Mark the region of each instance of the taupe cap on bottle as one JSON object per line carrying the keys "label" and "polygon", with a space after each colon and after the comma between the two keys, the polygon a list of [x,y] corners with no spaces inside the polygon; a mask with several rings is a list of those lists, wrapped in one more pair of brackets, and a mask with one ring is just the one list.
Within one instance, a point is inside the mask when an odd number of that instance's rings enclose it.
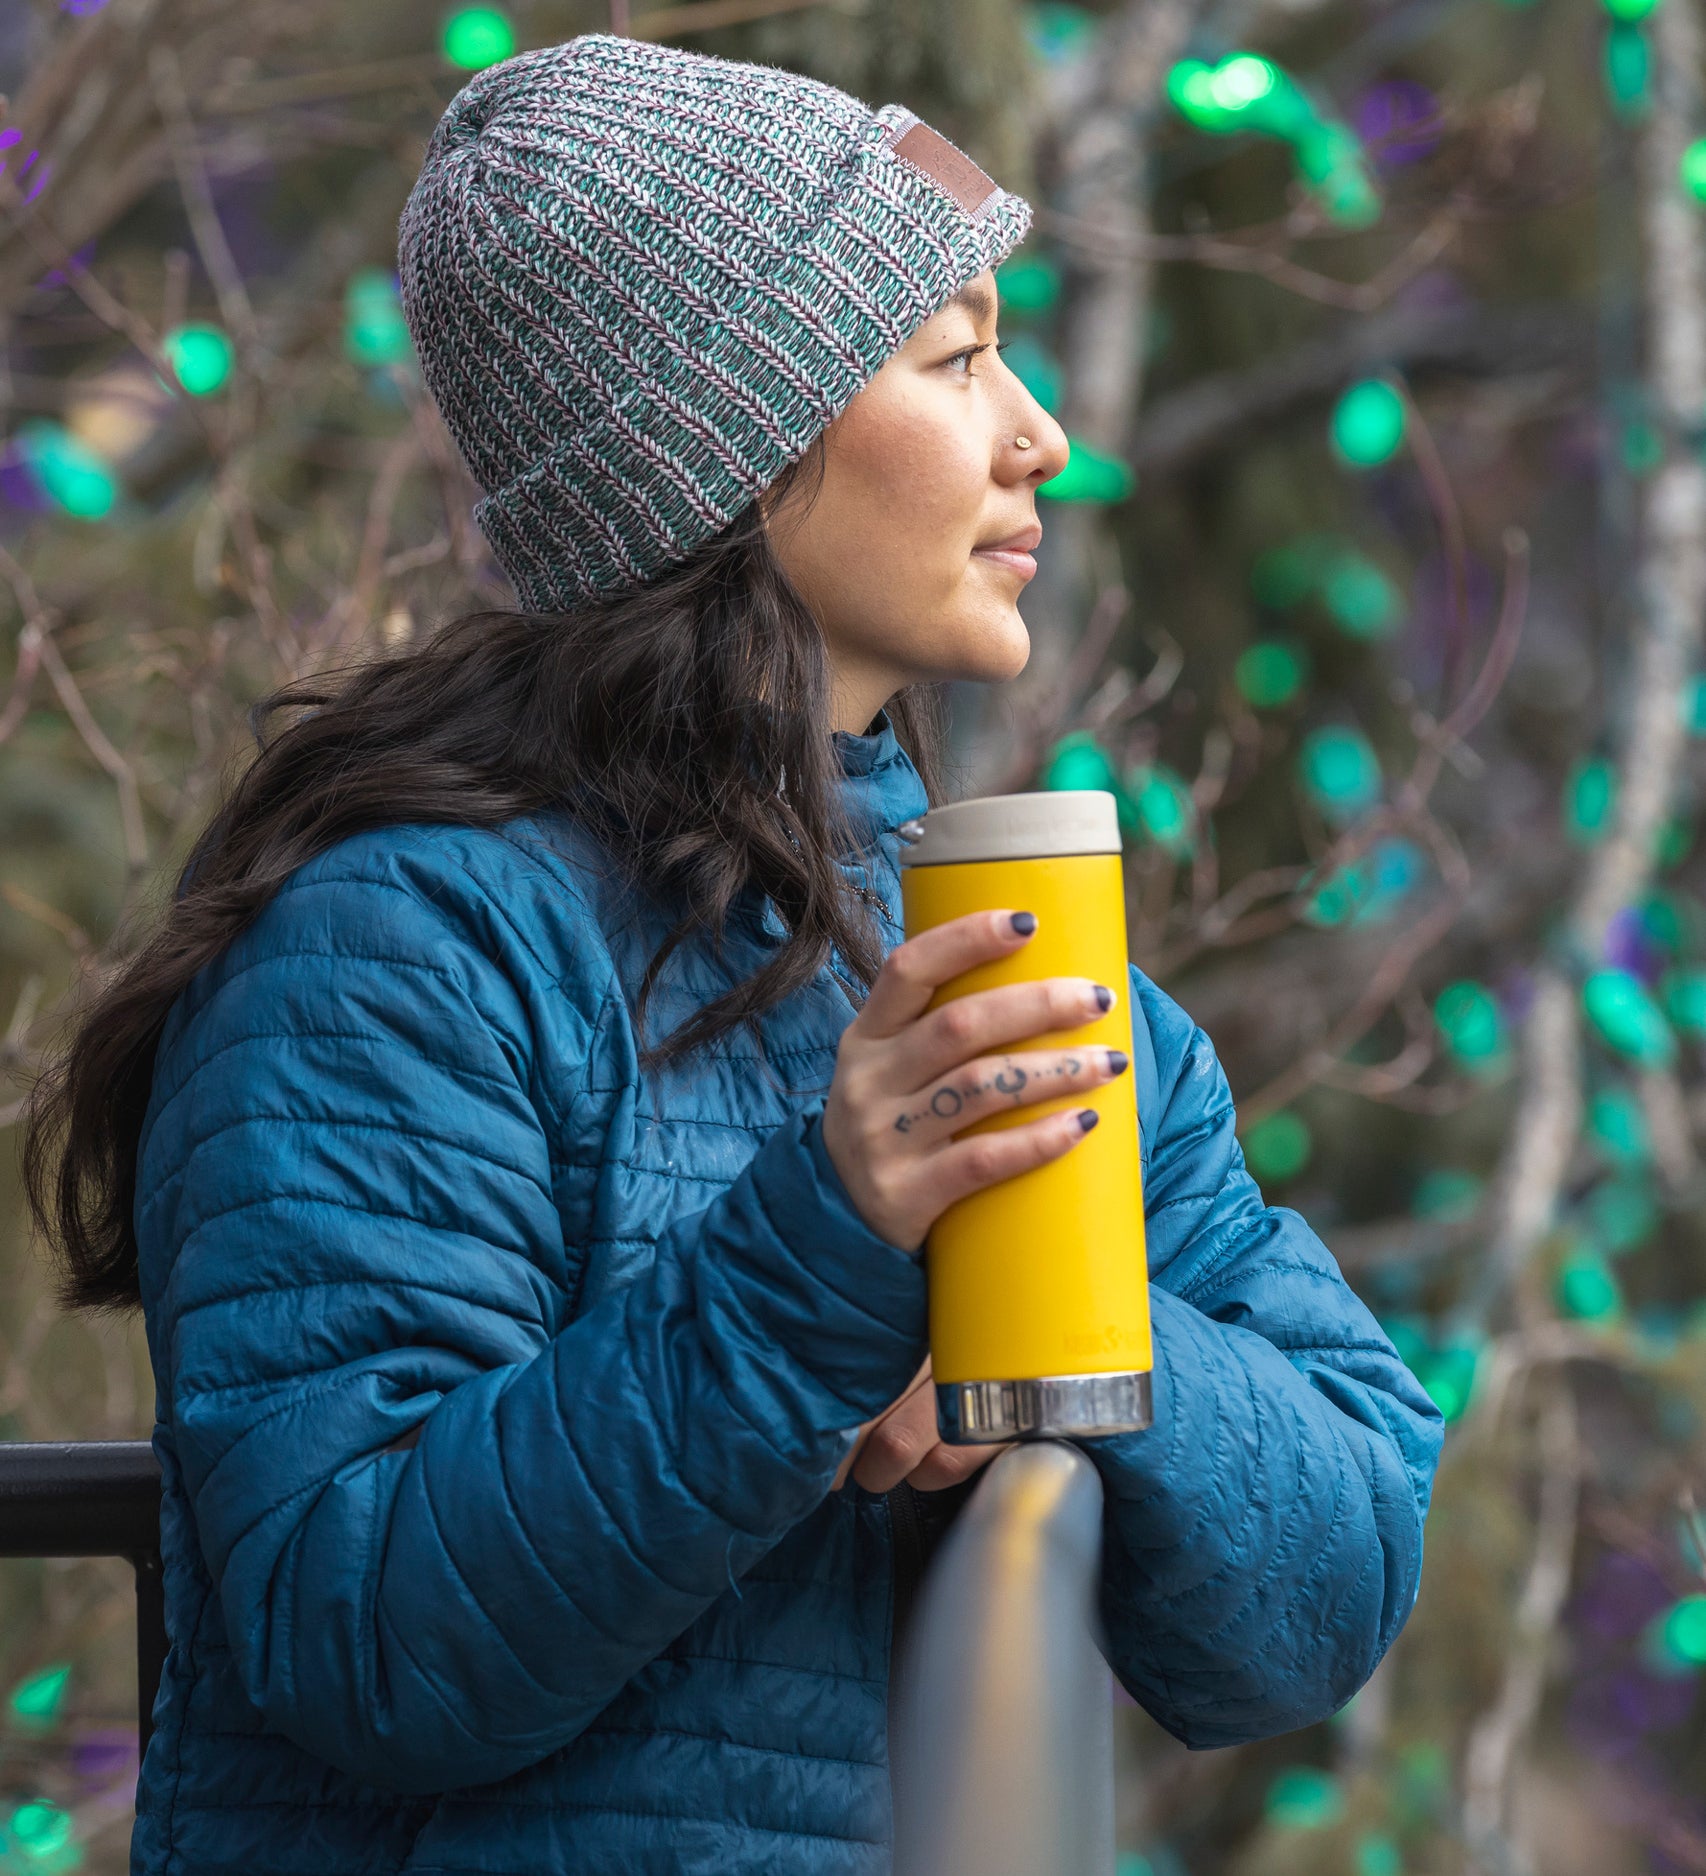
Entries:
{"label": "taupe cap on bottle", "polygon": [[1115,796],[1104,790],[1063,790],[1022,793],[976,798],[936,808],[900,829],[903,840],[911,840],[899,856],[903,867],[1117,853],[1122,847]]}

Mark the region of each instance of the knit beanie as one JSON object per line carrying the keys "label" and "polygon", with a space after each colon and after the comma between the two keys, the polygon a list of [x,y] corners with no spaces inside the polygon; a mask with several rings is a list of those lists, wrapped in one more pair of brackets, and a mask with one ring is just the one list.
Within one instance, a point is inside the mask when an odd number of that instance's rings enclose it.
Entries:
{"label": "knit beanie", "polygon": [[558,611],[644,583],[722,529],[827,427],[886,360],[965,282],[1003,259],[1027,234],[1032,210],[902,105],[873,109],[835,87],[791,72],[610,34],[591,33],[484,68],[454,97],[435,129],[399,225],[400,297],[425,382],[483,494],[473,514],[527,611]]}

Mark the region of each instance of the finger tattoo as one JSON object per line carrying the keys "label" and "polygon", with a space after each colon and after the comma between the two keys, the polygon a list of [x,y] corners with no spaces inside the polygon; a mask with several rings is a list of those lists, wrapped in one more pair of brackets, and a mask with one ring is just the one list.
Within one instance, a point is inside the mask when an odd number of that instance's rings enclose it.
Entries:
{"label": "finger tattoo", "polygon": [[1010,1063],[995,1075],[993,1083],[996,1090],[1004,1094],[1016,1097],[1027,1084],[1028,1076],[1023,1069]]}

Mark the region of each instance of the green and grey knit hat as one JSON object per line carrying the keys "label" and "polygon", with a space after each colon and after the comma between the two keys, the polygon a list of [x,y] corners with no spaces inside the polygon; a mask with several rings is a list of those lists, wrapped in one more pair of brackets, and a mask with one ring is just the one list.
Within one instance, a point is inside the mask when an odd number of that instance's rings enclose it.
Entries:
{"label": "green and grey knit hat", "polygon": [[1027,234],[1032,210],[902,105],[872,109],[837,88],[781,69],[595,32],[487,67],[455,96],[435,130],[400,222],[400,296],[427,386],[484,494],[473,514],[528,610],[557,611],[646,582],[720,530],[808,446],[887,360],[967,280],[1002,260]]}

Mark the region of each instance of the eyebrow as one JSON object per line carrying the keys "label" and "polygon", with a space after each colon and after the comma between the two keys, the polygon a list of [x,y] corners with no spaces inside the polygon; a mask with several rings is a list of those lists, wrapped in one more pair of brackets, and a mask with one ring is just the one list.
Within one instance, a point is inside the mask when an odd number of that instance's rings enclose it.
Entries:
{"label": "eyebrow", "polygon": [[946,307],[959,307],[969,311],[975,320],[981,322],[989,320],[994,312],[993,300],[988,288],[974,281],[965,284],[946,303]]}

